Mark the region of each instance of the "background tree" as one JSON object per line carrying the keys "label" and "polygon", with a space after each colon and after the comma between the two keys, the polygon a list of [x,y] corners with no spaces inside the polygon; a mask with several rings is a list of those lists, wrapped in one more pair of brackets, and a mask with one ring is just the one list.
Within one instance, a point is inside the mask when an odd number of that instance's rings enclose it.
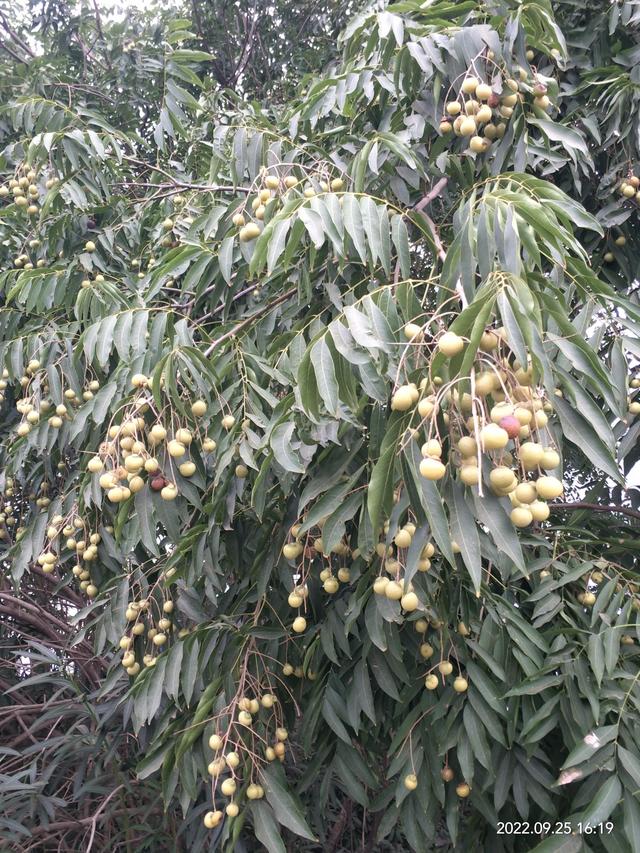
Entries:
{"label": "background tree", "polygon": [[[339,9],[276,4],[259,19],[241,4],[195,5],[191,22],[170,10],[131,11],[116,21],[98,6],[42,5],[0,16],[2,32],[0,353],[2,402],[0,468],[2,767],[0,818],[6,850],[381,850],[636,851],[640,836],[638,717],[638,490],[631,470],[639,458],[638,291],[638,3],[478,2],[407,2],[353,16],[330,57]],[[233,35],[221,42],[220,20]]]}

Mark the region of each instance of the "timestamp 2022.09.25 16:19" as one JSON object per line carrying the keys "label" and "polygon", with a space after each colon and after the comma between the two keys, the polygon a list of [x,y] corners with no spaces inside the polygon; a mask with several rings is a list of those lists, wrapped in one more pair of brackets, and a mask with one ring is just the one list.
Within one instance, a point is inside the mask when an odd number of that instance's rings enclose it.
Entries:
{"label": "timestamp 2022.09.25 16:19", "polygon": [[498,821],[497,826],[497,835],[530,835],[542,837],[553,835],[609,835],[614,829],[614,823],[610,821],[596,823],[559,821]]}

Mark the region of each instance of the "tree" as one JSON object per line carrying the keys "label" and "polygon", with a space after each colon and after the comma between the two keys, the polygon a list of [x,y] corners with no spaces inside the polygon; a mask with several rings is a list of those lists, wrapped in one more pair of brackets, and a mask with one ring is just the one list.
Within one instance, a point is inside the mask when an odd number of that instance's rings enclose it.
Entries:
{"label": "tree", "polygon": [[340,37],[340,60],[288,97],[288,80],[268,107],[245,93],[223,90],[201,25],[165,12],[114,22],[92,10],[62,21],[59,32],[73,32],[80,52],[65,54],[19,29],[6,45],[2,76],[10,97],[2,110],[0,330],[2,417],[0,545],[5,575],[0,595],[5,776],[0,820],[12,850],[84,849],[413,850],[637,850],[639,833],[638,539],[639,493],[629,476],[640,455],[638,255],[639,160],[636,2],[596,3],[407,1],[354,16]]}

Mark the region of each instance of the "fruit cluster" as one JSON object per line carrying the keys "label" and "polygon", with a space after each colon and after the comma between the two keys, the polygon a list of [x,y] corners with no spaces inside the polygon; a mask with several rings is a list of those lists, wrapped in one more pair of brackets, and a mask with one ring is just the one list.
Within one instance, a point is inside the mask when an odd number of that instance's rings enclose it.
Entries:
{"label": "fruit cluster", "polygon": [[[0,199],[11,199],[18,209],[26,211],[28,215],[33,216],[37,215],[39,211],[38,203],[42,188],[37,184],[38,176],[36,171],[25,164],[21,164],[16,171],[15,177],[11,178],[8,183],[0,186]],[[29,261],[28,256],[22,255],[16,261],[16,266],[28,269],[34,267]],[[45,188],[49,191],[57,182],[57,178],[51,178],[45,181]]]}
{"label": "fruit cluster", "polygon": [[[419,426],[412,428],[414,439],[419,438],[422,427],[428,435],[421,448],[420,475],[432,481],[441,480],[449,470],[457,470],[460,481],[469,486],[482,486],[483,461],[492,466],[488,478],[489,487],[500,497],[508,496],[512,502],[511,519],[515,526],[522,527],[548,519],[549,507],[545,502],[560,497],[564,491],[561,480],[547,472],[559,470],[561,460],[546,428],[553,406],[535,386],[532,364],[521,365],[507,349],[503,329],[490,329],[485,331],[480,342],[480,356],[468,381],[470,392],[458,393],[455,381],[443,386],[440,377],[424,378],[419,385],[411,383],[397,387],[390,404],[395,411],[414,411],[420,420]],[[451,331],[444,331],[434,343],[435,350],[448,360],[461,354],[468,342]],[[423,328],[410,323],[405,329],[405,335],[411,343],[426,346]],[[437,437],[439,415],[448,431],[446,442]],[[449,460],[443,459],[446,443],[449,448]]]}
{"label": "fruit cluster", "polygon": [[503,137],[517,104],[524,104],[527,97],[531,97],[532,107],[545,114],[551,106],[546,84],[522,68],[517,69],[518,79],[508,76],[502,71],[498,74],[493,73],[496,67],[491,50],[487,56],[486,78],[492,82],[484,82],[476,75],[476,67],[469,68],[461,83],[457,98],[446,100],[443,115],[438,128],[443,135],[451,134],[468,139],[470,151],[480,154],[487,152],[494,141]]}
{"label": "fruit cluster", "polygon": [[[221,794],[230,800],[223,811],[218,809],[207,812],[204,817],[204,825],[208,828],[214,828],[222,822],[225,813],[231,819],[239,814],[238,791],[242,775],[248,775],[250,780],[259,770],[261,762],[285,761],[288,730],[280,723],[277,697],[271,692],[262,692],[253,697],[243,695],[235,698],[234,702],[215,718],[225,717],[230,724],[225,732],[216,731],[209,737],[209,746],[215,755],[207,767],[213,782],[213,799],[215,803],[218,786]],[[255,781],[249,781],[244,790],[245,798],[250,801],[263,798],[265,794],[263,786]],[[255,750],[256,738],[262,745],[263,760]],[[257,725],[260,730],[259,734],[254,732]]]}
{"label": "fruit cluster", "polygon": [[[290,192],[294,190],[300,191],[301,181],[293,175],[281,176],[277,174],[269,174],[265,168],[262,173],[262,187],[251,201],[251,210],[255,221],[247,221],[248,215],[246,204],[232,216],[232,224],[239,229],[239,238],[241,242],[248,242],[257,238],[261,234],[261,229],[258,223],[264,220],[268,209],[273,210],[277,207],[280,201],[288,198]],[[319,193],[340,192],[344,187],[344,182],[342,178],[325,179],[320,177],[313,177],[302,187],[302,195],[306,198],[311,198]]]}

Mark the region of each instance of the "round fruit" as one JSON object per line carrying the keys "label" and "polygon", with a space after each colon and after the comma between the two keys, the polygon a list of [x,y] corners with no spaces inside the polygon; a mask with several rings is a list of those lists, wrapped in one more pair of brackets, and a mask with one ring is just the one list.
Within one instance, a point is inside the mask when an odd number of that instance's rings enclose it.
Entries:
{"label": "round fruit", "polygon": [[337,579],[333,577],[329,577],[324,581],[323,586],[324,591],[329,594],[334,594],[338,591],[339,587],[339,583]]}
{"label": "round fruit", "polygon": [[419,470],[421,475],[427,479],[434,481],[442,479],[446,472],[446,466],[438,459],[431,457],[426,457],[420,463]]}
{"label": "round fruit", "polygon": [[213,734],[209,739],[209,747],[215,751],[219,751],[223,745],[223,740],[221,736],[217,734]]}
{"label": "round fruit", "polygon": [[182,456],[186,453],[186,446],[178,440],[174,439],[168,442],[167,449],[170,455],[175,458],[178,458]]}
{"label": "round fruit", "polygon": [[402,599],[404,591],[402,584],[396,581],[389,581],[385,586],[384,593],[387,598],[391,600],[398,600]]}
{"label": "round fruit", "polygon": [[225,811],[228,817],[232,818],[237,816],[239,813],[239,806],[234,802],[230,802],[226,807]]}
{"label": "round fruit", "polygon": [[261,232],[259,226],[255,223],[251,222],[246,225],[240,229],[239,236],[241,242],[247,242],[251,241],[255,239],[259,236]]}
{"label": "round fruit", "polygon": [[95,252],[96,248],[95,242],[91,241],[87,241],[85,244],[85,251],[89,253]]}
{"label": "round fruit", "polygon": [[417,609],[419,605],[419,600],[417,595],[413,592],[406,592],[402,597],[400,601],[402,609],[407,612],[411,612]]}
{"label": "round fruit", "polygon": [[426,677],[425,681],[425,685],[426,689],[431,690],[436,690],[439,684],[439,679],[435,674],[431,674]]}
{"label": "round fruit", "polygon": [[499,449],[503,449],[509,441],[509,436],[506,430],[497,424],[491,423],[483,427],[480,434],[481,441],[483,449],[487,451]]}
{"label": "round fruit", "polygon": [[418,785],[418,780],[416,774],[408,774],[404,779],[404,786],[407,790],[412,791],[416,789]]}
{"label": "round fruit", "polygon": [[389,578],[385,576],[378,576],[375,580],[373,584],[373,590],[375,594],[380,595],[384,595],[387,587],[390,582]]}
{"label": "round fruit", "polygon": [[477,485],[479,482],[479,470],[477,466],[478,465],[466,464],[460,468],[460,478],[463,483],[470,486]]}
{"label": "round fruit", "polygon": [[529,508],[523,507],[514,507],[510,514],[511,522],[517,527],[525,527],[529,525],[533,522],[533,515]]}
{"label": "round fruit", "polygon": [[179,471],[182,476],[189,477],[195,473],[196,469],[196,465],[192,461],[188,461],[179,465]]}
{"label": "round fruit", "polygon": [[[210,811],[205,814],[204,819],[204,824],[207,829],[212,829],[218,826],[222,820],[223,816],[222,812],[217,810],[218,811]],[[231,779],[226,781],[232,781]]]}
{"label": "round fruit", "polygon": [[404,328],[403,332],[406,339],[409,340],[414,340],[418,341],[422,340],[423,334],[422,327],[414,323],[408,323]]}
{"label": "round fruit", "polygon": [[301,544],[296,542],[297,543],[288,543],[283,546],[283,554],[286,559],[294,559],[299,556],[302,552],[303,548]]}
{"label": "round fruit", "polygon": [[518,485],[515,490],[515,496],[518,502],[525,504],[531,504],[536,498],[537,493],[534,482],[523,482]]}
{"label": "round fruit", "polygon": [[450,767],[446,766],[441,770],[440,774],[443,781],[448,782],[453,780],[454,776],[454,771]]}
{"label": "round fruit", "polygon": [[544,453],[544,448],[539,444],[535,442],[525,442],[520,447],[519,454],[519,458],[525,470],[532,470],[538,466],[542,460]]}
{"label": "round fruit", "polygon": [[499,422],[499,426],[507,433],[508,437],[512,439],[518,437],[522,425],[519,419],[514,415],[509,415],[502,418]]}
{"label": "round fruit", "polygon": [[515,475],[511,469],[504,466],[500,466],[493,469],[490,473],[490,482],[493,489],[502,492],[508,492],[515,488],[517,482]]}
{"label": "round fruit", "polygon": [[475,153],[483,153],[486,147],[486,143],[483,137],[476,135],[471,137],[469,144],[470,149]]}
{"label": "round fruit", "polygon": [[466,78],[463,82],[461,86],[461,91],[467,94],[474,94],[480,83],[477,77],[471,76]]}
{"label": "round fruit", "polygon": [[430,644],[426,643],[421,643],[419,650],[420,654],[424,659],[428,659],[433,656],[434,652],[433,648]]}
{"label": "round fruit", "polygon": [[192,412],[195,417],[200,417],[204,416],[207,410],[207,403],[203,400],[197,400],[192,403],[191,408]]}
{"label": "round fruit", "polygon": [[394,394],[391,401],[391,408],[395,411],[408,411],[414,404],[414,396],[411,388],[407,385],[399,387]]}
{"label": "round fruit", "polygon": [[471,790],[469,785],[465,783],[462,783],[456,786],[456,793],[459,798],[465,798],[469,796]]}
{"label": "round fruit", "polygon": [[450,675],[453,671],[453,664],[449,661],[442,661],[438,666],[439,671],[442,675],[446,676]]}
{"label": "round fruit", "polygon": [[305,618],[299,615],[293,622],[292,627],[293,631],[297,633],[303,633],[307,627],[307,623]]}
{"label": "round fruit", "polygon": [[446,112],[450,116],[457,116],[461,111],[461,104],[457,101],[452,101],[447,103],[445,108]]}
{"label": "round fruit", "polygon": [[235,780],[231,778],[226,778],[222,783],[220,788],[221,792],[224,796],[232,796],[236,792],[237,786]]}
{"label": "round fruit", "polygon": [[241,213],[237,213],[232,217],[232,221],[233,225],[237,227],[241,227],[245,225],[245,217]]}
{"label": "round fruit", "polygon": [[539,522],[546,521],[550,514],[549,506],[544,502],[539,500],[535,500],[528,507],[532,515],[534,521]]}
{"label": "round fruit", "polygon": [[590,607],[594,605],[596,601],[596,596],[593,592],[587,591],[582,596],[582,602],[585,606]]}
{"label": "round fruit", "polygon": [[479,100],[483,101],[487,101],[491,97],[492,93],[492,89],[488,84],[480,83],[475,90],[475,97]]}
{"label": "round fruit", "polygon": [[168,484],[162,488],[160,493],[162,499],[166,501],[170,501],[175,500],[178,494],[178,488],[173,484]]}
{"label": "round fruit", "polygon": [[558,468],[560,464],[560,457],[556,450],[548,448],[544,450],[539,466],[545,470],[552,470]]}
{"label": "round fruit", "polygon": [[562,483],[558,478],[551,476],[540,476],[536,482],[536,489],[539,497],[545,500],[551,500],[561,496],[563,492],[563,487]]}

